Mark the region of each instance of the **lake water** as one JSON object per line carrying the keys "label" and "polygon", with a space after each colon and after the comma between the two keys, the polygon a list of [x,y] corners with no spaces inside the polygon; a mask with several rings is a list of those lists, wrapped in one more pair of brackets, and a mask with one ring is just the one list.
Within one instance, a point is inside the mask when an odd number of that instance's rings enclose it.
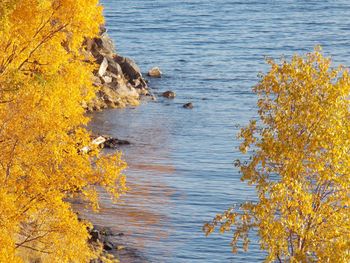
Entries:
{"label": "lake water", "polygon": [[[133,109],[109,110],[94,114],[92,130],[130,140],[132,145],[121,148],[130,166],[126,172],[131,190],[117,205],[112,204],[106,195],[102,194],[102,210],[100,214],[90,216],[95,222],[112,227],[116,231],[124,232],[127,245],[136,248],[140,259],[122,258],[122,262],[262,262],[265,254],[260,251],[257,238],[252,236],[253,241],[247,253],[232,254],[229,247],[230,235],[214,234],[206,238],[201,230],[202,224],[233,204],[256,199],[254,190],[241,182],[239,173],[233,166],[233,160],[243,157],[236,150],[239,143],[235,136],[240,128],[256,115],[256,98],[250,89],[258,80],[257,73],[267,71],[264,56],[277,57],[312,51],[315,45],[322,45],[325,54],[332,55],[335,62],[350,65],[350,1],[345,1],[267,0],[263,1],[205,0],[103,0],[108,31],[116,43],[118,53],[134,58],[144,72],[153,66],[159,66],[164,72],[163,79],[150,79],[150,85],[156,94],[170,89],[177,93],[176,100],[170,100],[159,98],[158,102],[150,102]],[[194,105],[194,110],[183,109],[182,104],[192,101]]]}

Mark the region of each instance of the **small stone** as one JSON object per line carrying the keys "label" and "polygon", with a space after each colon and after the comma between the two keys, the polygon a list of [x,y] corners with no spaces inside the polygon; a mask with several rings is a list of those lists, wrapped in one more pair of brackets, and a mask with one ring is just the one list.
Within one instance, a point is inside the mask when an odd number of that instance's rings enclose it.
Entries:
{"label": "small stone", "polygon": [[103,136],[100,136],[98,137],[91,142],[92,144],[97,145],[103,144],[106,140]]}
{"label": "small stone", "polygon": [[108,251],[112,250],[114,246],[111,242],[104,242],[103,249],[104,249]]}
{"label": "small stone", "polygon": [[93,230],[92,230],[90,234],[91,236],[91,241],[96,242],[101,239],[101,236],[99,231],[95,229]]}
{"label": "small stone", "polygon": [[184,103],[183,108],[189,109],[193,109],[193,104],[190,102],[185,104]]}
{"label": "small stone", "polygon": [[162,73],[159,67],[154,67],[148,71],[148,76],[156,78],[161,78],[162,74]]}
{"label": "small stone", "polygon": [[119,245],[120,246],[116,246],[116,250],[121,250],[125,249],[125,246]]}
{"label": "small stone", "polygon": [[110,76],[104,76],[103,79],[106,84],[107,82],[107,84],[112,82],[112,77]]}
{"label": "small stone", "polygon": [[172,99],[176,97],[176,93],[172,91],[167,91],[163,93],[162,96],[169,99]]}

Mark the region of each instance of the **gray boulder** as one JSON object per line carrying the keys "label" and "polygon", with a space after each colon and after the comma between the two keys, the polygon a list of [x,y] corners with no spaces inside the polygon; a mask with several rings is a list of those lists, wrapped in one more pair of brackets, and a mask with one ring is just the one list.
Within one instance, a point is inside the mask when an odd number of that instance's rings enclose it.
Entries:
{"label": "gray boulder", "polygon": [[107,70],[116,75],[121,75],[121,76],[123,75],[123,71],[121,67],[115,60],[110,57],[107,57],[108,62],[108,66]]}
{"label": "gray boulder", "polygon": [[142,78],[142,73],[141,75],[140,69],[137,65],[133,60],[129,58],[117,55],[115,56],[114,57],[114,61],[119,64],[122,69],[123,73],[127,75],[128,76],[130,80],[141,78]]}

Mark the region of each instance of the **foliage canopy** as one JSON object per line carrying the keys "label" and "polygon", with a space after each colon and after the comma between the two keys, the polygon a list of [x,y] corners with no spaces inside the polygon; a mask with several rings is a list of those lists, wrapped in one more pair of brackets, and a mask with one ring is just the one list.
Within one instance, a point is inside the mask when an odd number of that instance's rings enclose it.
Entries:
{"label": "foliage canopy", "polygon": [[89,223],[79,220],[66,199],[73,197],[80,197],[91,203],[94,208],[98,206],[96,187],[102,186],[116,198],[125,191],[125,179],[121,172],[126,166],[119,153],[103,157],[94,147],[89,153],[84,153],[79,149],[91,144],[89,134],[85,128],[88,120],[80,103],[92,97],[95,91],[91,83],[92,72],[95,67],[93,61],[87,61],[86,55],[82,55],[82,44],[85,37],[93,37],[98,33],[99,27],[103,22],[102,9],[97,0],[3,0],[0,4],[0,228],[3,232],[0,236],[0,262],[21,262],[40,257],[43,262],[87,262],[97,254],[86,243],[89,237],[86,229]]}
{"label": "foliage canopy", "polygon": [[204,231],[209,235],[217,226],[221,232],[233,231],[232,248],[236,253],[241,239],[246,250],[249,242],[248,233],[255,228],[260,238],[261,248],[267,251],[266,261],[293,262],[333,262],[350,262],[350,216],[349,212],[350,202],[350,96],[350,79],[348,71],[341,67],[335,69],[331,68],[331,59],[323,57],[318,49],[304,57],[296,55],[288,62],[284,60],[279,64],[270,60],[271,69],[254,89],[258,96],[259,122],[251,121],[249,126],[241,130],[240,137],[244,139],[239,149],[243,153],[250,153],[250,161],[237,163],[242,173],[242,179],[250,185],[255,185],[258,198],[256,203],[250,202],[229,210],[215,217],[213,221],[204,226]]}

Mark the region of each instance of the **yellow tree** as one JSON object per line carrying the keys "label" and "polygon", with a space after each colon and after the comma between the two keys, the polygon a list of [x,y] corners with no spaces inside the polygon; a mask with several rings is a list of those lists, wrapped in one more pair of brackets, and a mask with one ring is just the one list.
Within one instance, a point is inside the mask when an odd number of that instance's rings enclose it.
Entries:
{"label": "yellow tree", "polygon": [[253,90],[258,94],[259,122],[251,121],[249,126],[243,129],[240,134],[243,139],[240,149],[242,153],[250,152],[250,160],[237,163],[242,173],[242,179],[250,185],[255,185],[258,198],[257,202],[243,204],[216,216],[213,221],[204,226],[205,234],[210,234],[217,226],[221,232],[233,231],[232,247],[235,253],[242,239],[244,249],[248,248],[249,239],[248,234],[252,229],[256,230],[260,239],[261,248],[267,251],[266,261],[293,262],[350,262],[350,256],[350,142],[350,78],[347,70],[341,67],[333,70],[330,59],[324,58],[318,49],[304,57],[294,56],[289,63],[284,60],[279,64],[269,60],[271,69]]}
{"label": "yellow tree", "polygon": [[94,37],[98,32],[100,24],[103,23],[102,9],[97,0],[5,0],[0,2],[0,229],[4,232],[0,236],[0,262],[21,262],[39,258],[44,262],[87,262],[97,254],[88,246],[87,222],[79,221],[70,204],[64,201],[70,197],[80,197],[90,202],[94,207],[98,207],[96,187],[102,186],[116,198],[125,191],[125,179],[121,172],[125,167],[119,153],[103,157],[94,147],[88,154],[79,150],[90,143],[90,136],[84,127],[89,122],[80,103],[92,97],[95,91],[91,83],[91,73],[95,67],[93,62],[82,55],[81,46],[85,37]]}

